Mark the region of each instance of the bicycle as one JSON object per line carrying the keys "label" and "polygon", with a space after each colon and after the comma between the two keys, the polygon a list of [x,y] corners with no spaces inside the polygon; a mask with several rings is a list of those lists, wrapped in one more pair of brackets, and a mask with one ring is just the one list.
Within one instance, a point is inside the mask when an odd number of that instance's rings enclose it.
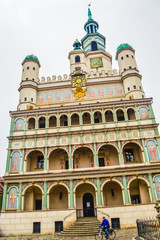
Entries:
{"label": "bicycle", "polygon": [[[107,239],[105,237],[105,233],[102,229],[101,227],[100,229],[95,235],[95,240],[100,240],[105,239],[103,240]],[[116,233],[114,229],[112,228],[111,227],[108,231],[108,236],[110,240],[114,240],[116,237]]]}

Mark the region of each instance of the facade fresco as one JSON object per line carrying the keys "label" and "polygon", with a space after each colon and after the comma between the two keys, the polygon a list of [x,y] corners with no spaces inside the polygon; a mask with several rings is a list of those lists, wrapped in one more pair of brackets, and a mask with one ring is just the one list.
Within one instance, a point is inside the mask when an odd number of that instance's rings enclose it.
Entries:
{"label": "facade fresco", "polygon": [[150,161],[159,160],[159,156],[158,151],[156,144],[153,140],[149,140],[148,142],[147,140],[146,147],[147,145],[147,149],[149,160]]}
{"label": "facade fresco", "polygon": [[155,186],[156,193],[157,197],[157,199],[160,199],[160,175],[159,175],[154,178]]}
{"label": "facade fresco", "polygon": [[[100,86],[92,87],[88,87],[87,90],[87,94],[86,98],[92,99],[93,98],[110,97],[114,96],[123,95],[124,94],[124,90],[122,85],[120,84],[116,84],[114,85]],[[62,101],[71,101],[74,99],[72,90],[68,89],[66,90],[59,90],[44,92],[39,93],[37,97],[37,103],[40,104],[57,102]]]}
{"label": "facade fresco", "polygon": [[13,187],[9,190],[8,199],[8,209],[13,209],[17,208],[17,188]]}
{"label": "facade fresco", "polygon": [[13,153],[11,158],[10,171],[11,172],[19,172],[20,170],[21,155],[20,152],[17,151]]}
{"label": "facade fresco", "polygon": [[16,120],[14,124],[14,130],[24,130],[24,119],[20,118]]}
{"label": "facade fresco", "polygon": [[144,107],[140,107],[142,108],[139,108],[139,113],[140,119],[146,119],[150,118],[150,115],[148,109]]}

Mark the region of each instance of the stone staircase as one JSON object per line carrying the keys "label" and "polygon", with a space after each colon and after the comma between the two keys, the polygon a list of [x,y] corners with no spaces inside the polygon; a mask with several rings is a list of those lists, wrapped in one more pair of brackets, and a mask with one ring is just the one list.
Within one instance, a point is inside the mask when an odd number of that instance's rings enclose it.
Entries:
{"label": "stone staircase", "polygon": [[99,231],[100,222],[95,218],[79,218],[75,223],[70,226],[58,235],[63,237],[66,236],[71,236],[75,237],[74,236],[78,237],[83,236],[92,236],[97,232]]}

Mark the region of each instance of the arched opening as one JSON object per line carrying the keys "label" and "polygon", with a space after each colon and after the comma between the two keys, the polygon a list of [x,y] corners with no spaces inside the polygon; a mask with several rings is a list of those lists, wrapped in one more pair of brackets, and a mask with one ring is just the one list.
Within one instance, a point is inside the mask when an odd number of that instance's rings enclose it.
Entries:
{"label": "arched opening", "polygon": [[35,119],[34,118],[30,118],[28,121],[28,129],[35,129]]}
{"label": "arched opening", "polygon": [[60,118],[60,126],[68,126],[68,119],[67,115],[62,115]]}
{"label": "arched opening", "polygon": [[101,112],[96,111],[94,114],[94,123],[102,123],[102,116]]}
{"label": "arched opening", "polygon": [[37,150],[34,151],[30,152],[27,157],[27,171],[42,171],[44,168],[44,155],[42,154],[43,153]]}
{"label": "arched opening", "polygon": [[101,167],[108,166],[119,165],[119,161],[117,149],[114,147],[110,145],[105,145],[103,146],[99,149],[98,154],[99,166]]}
{"label": "arched opening", "polygon": [[45,117],[40,117],[39,120],[39,128],[45,128]]}
{"label": "arched opening", "polygon": [[123,203],[122,190],[120,186],[117,182],[111,181],[110,181],[106,183],[103,188],[103,192],[104,206],[114,206],[123,205]]}
{"label": "arched opening", "polygon": [[83,196],[83,211],[84,217],[90,217],[94,216],[94,204],[93,195],[90,193],[85,193]]}
{"label": "arched opening", "polygon": [[117,112],[117,121],[125,121],[124,112],[121,110],[117,110],[116,114]]}
{"label": "arched opening", "polygon": [[79,115],[77,114],[72,114],[71,119],[71,125],[79,125]]}
{"label": "arched opening", "polygon": [[56,149],[52,151],[49,157],[49,170],[59,170],[68,169],[69,167],[68,159],[68,155],[66,151],[62,149],[58,148],[60,149]]}
{"label": "arched opening", "polygon": [[82,115],[83,120],[83,124],[91,124],[91,120],[90,115],[88,112],[83,113],[83,117]]}
{"label": "arched opening", "polygon": [[106,122],[113,122],[114,120],[113,119],[113,115],[112,111],[109,111],[109,110],[105,112],[105,118]]}
{"label": "arched opening", "polygon": [[53,186],[50,191],[49,196],[49,209],[68,209],[68,192],[65,186],[61,185],[55,185],[57,186]]}
{"label": "arched opening", "polygon": [[130,184],[130,188],[129,186],[130,193],[131,203],[134,204],[142,204],[149,203],[150,201],[149,189],[145,181],[141,179],[137,179],[133,180]]}
{"label": "arched opening", "polygon": [[76,149],[73,155],[73,162],[74,168],[86,168],[93,167],[94,165],[94,160],[93,153],[90,148],[85,147],[81,147],[77,149]]}
{"label": "arched opening", "polygon": [[84,183],[80,185],[76,188],[76,209],[78,209],[77,214],[78,212],[78,217],[89,217],[94,216],[94,208],[96,205],[96,198],[95,189],[91,184],[87,183]]}
{"label": "arched opening", "polygon": [[51,116],[49,119],[49,127],[56,127],[57,125],[57,118],[55,116]]}
{"label": "arched opening", "polygon": [[25,193],[24,198],[24,210],[29,210],[27,211],[36,210],[41,210],[42,208],[42,192],[40,188],[36,186],[32,186],[28,188]]}
{"label": "arched opening", "polygon": [[80,56],[78,55],[76,56],[75,57],[75,61],[76,63],[80,62]]}
{"label": "arched opening", "polygon": [[127,110],[128,120],[135,120],[136,119],[135,115],[135,111],[133,109],[129,109]]}
{"label": "arched opening", "polygon": [[143,161],[141,149],[139,145],[135,143],[129,143],[125,145],[123,149],[123,153],[124,161],[125,164],[138,163],[144,162]]}
{"label": "arched opening", "polygon": [[91,50],[94,51],[98,50],[97,45],[98,44],[94,41],[92,41],[91,44]]}

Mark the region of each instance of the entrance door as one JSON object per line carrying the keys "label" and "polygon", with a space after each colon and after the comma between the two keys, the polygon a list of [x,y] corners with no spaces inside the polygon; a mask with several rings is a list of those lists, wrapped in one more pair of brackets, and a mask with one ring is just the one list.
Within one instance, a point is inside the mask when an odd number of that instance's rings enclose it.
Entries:
{"label": "entrance door", "polygon": [[88,193],[86,193],[85,195],[84,193],[83,200],[83,209],[84,217],[93,217],[94,215],[94,203],[92,194]]}

